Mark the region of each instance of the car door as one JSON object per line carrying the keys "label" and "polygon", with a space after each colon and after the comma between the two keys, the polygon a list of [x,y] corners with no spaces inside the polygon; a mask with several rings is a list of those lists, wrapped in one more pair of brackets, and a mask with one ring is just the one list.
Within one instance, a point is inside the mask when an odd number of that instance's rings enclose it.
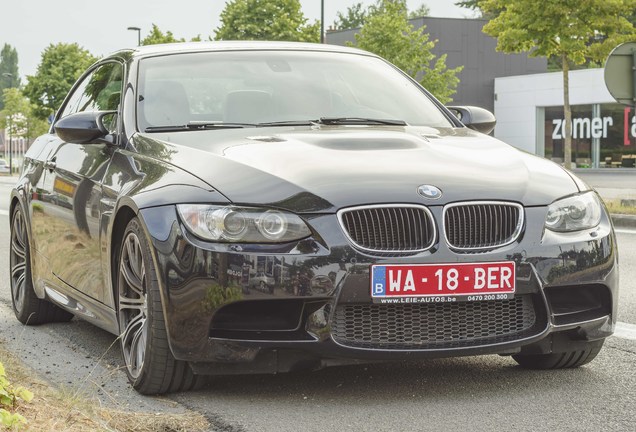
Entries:
{"label": "car door", "polygon": [[[48,236],[40,240],[54,276],[66,284],[103,303],[109,297],[104,287],[105,281],[101,265],[101,255],[99,222],[100,216],[101,182],[115,149],[114,145],[104,142],[95,142],[84,144],[69,143],[59,140],[57,147],[51,151],[44,165],[47,170],[48,183],[50,188],[49,211],[52,215],[48,228]],[[89,73],[74,90],[56,120],[77,112],[88,111],[110,111],[119,109],[121,97],[123,66],[115,62],[109,62],[98,66]]]}

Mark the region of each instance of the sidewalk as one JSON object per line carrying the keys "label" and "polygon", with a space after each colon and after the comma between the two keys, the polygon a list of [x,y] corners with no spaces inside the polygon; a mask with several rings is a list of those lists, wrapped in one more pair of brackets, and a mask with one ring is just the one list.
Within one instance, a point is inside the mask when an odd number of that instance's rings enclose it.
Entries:
{"label": "sidewalk", "polygon": [[11,184],[9,185],[15,184],[18,178],[18,176],[14,175],[15,176],[4,175],[6,174],[1,174],[0,177],[0,183],[5,184]]}

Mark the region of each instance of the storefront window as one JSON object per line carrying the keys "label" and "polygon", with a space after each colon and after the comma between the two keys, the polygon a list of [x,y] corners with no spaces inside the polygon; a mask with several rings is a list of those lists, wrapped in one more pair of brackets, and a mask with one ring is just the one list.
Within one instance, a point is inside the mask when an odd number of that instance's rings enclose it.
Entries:
{"label": "storefront window", "polygon": [[[598,130],[594,130],[595,134],[592,134],[592,121],[593,105],[581,105],[572,107],[572,161],[577,163],[577,167],[588,167],[592,166],[592,141],[593,135],[598,135]],[[563,163],[564,151],[565,124],[563,112],[563,107],[545,107],[545,157],[559,163]]]}
{"label": "storefront window", "polygon": [[634,108],[616,104],[601,104],[600,109],[601,117],[611,117],[614,121],[614,125],[608,129],[608,133],[607,138],[600,140],[600,166],[605,167],[634,167],[636,160],[636,122]]}
{"label": "storefront window", "polygon": [[[595,105],[581,105],[572,107],[572,161],[580,168],[588,167],[625,168],[634,167],[636,162],[636,113],[633,108],[617,104],[599,104]],[[544,122],[545,137],[544,146],[544,156],[559,163],[563,162],[563,151],[565,131],[565,125],[562,107],[546,107]]]}

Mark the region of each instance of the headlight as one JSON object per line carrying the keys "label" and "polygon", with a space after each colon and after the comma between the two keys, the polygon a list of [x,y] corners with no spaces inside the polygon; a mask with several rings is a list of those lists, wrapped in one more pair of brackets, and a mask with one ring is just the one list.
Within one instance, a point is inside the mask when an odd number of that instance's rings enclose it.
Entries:
{"label": "headlight", "polygon": [[176,206],[180,217],[190,231],[201,239],[224,242],[265,243],[285,242],[299,240],[310,235],[310,230],[299,216],[289,213],[276,210],[266,210],[248,207],[181,204]]}
{"label": "headlight", "polygon": [[596,193],[594,192],[586,192],[556,201],[549,206],[545,222],[545,227],[553,231],[562,232],[570,232],[592,228],[599,224],[602,211],[602,206]]}

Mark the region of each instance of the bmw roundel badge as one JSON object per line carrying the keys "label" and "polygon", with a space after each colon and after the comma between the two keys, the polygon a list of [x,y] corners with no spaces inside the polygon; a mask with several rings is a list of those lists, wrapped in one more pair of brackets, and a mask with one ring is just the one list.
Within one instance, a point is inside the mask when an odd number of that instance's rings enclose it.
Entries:
{"label": "bmw roundel badge", "polygon": [[420,195],[426,198],[435,200],[441,198],[442,196],[442,191],[438,188],[436,186],[430,185],[420,185],[417,190]]}

